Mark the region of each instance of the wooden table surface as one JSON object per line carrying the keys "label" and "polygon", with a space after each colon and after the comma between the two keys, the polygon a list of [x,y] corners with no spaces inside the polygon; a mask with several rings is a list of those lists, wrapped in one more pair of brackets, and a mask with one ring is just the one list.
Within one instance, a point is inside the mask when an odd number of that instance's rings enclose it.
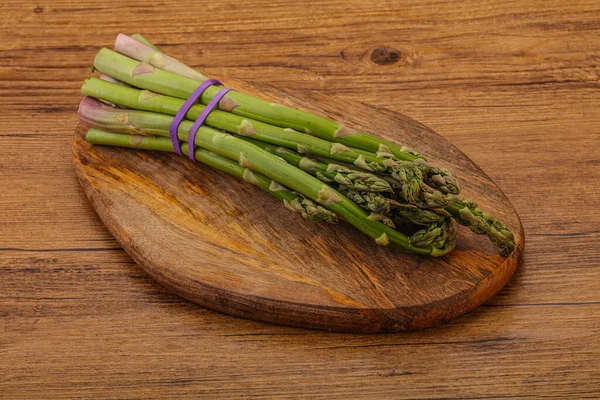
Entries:
{"label": "wooden table surface", "polygon": [[[268,0],[207,2],[194,8],[182,2],[105,2],[77,0],[25,2],[5,0],[0,3],[0,383],[0,398],[236,398],[240,397],[291,398],[589,398],[600,397],[600,3],[596,1],[416,1],[296,1]],[[227,316],[201,308],[170,293],[148,278],[118,245],[98,219],[79,186],[72,167],[71,145],[81,82],[89,75],[93,57],[101,46],[111,46],[117,32],[143,33],[167,52],[218,78],[234,77],[289,88],[320,91],[398,111],[430,126],[464,151],[498,183],[520,212],[527,238],[524,261],[512,282],[487,304],[448,324],[427,330],[398,334],[359,335],[339,334],[276,326]]]}

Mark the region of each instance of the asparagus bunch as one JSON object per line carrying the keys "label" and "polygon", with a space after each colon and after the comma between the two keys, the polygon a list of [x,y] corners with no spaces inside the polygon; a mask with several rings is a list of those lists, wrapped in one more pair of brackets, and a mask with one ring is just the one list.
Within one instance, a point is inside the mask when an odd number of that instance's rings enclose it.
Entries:
{"label": "asparagus bunch", "polygon": [[[441,256],[455,247],[457,232],[453,219],[467,226],[475,233],[485,234],[507,254],[514,248],[512,234],[499,220],[477,208],[475,204],[459,196],[460,188],[456,179],[449,171],[430,162],[414,151],[352,129],[320,116],[272,103],[231,90],[219,103],[219,108],[210,113],[195,137],[196,159],[260,187],[283,201],[287,208],[300,212],[307,219],[330,222],[343,219],[375,239],[378,244],[390,244],[415,253]],[[173,147],[168,136],[172,118],[205,76],[175,59],[164,54],[139,34],[131,37],[121,34],[117,38],[114,51],[102,48],[95,58],[94,68],[103,74],[104,79],[90,78],[83,83],[82,92],[105,103],[85,98],[80,107],[80,118],[94,127],[86,136],[91,143],[173,152]],[[179,140],[187,141],[192,123],[221,88],[215,85],[205,90],[198,103],[190,108],[179,128]]]}
{"label": "asparagus bunch", "polygon": [[[340,162],[351,163],[353,167],[388,174],[394,185],[402,191],[404,197],[413,202],[417,198],[422,178],[420,169],[423,164],[412,164],[405,161],[397,161],[387,158],[377,157],[377,154],[350,148],[339,143],[334,143],[286,128],[278,127],[223,111],[215,110],[208,115],[205,124],[214,128],[219,129],[297,151],[330,158]],[[133,109],[175,115],[183,104],[185,100],[127,87],[95,78],[88,78],[82,86],[82,92],[90,96],[125,106]],[[196,120],[206,106],[200,104],[194,104],[185,117],[191,120]]]}

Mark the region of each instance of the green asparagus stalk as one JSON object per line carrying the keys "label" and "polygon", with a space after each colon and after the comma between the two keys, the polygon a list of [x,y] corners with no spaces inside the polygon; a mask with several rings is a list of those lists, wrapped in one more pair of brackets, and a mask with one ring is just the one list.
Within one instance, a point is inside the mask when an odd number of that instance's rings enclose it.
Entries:
{"label": "green asparagus stalk", "polygon": [[[202,125],[197,132],[195,144],[209,151],[239,162],[241,166],[262,174],[302,194],[308,198],[319,203],[374,239],[378,244],[385,245],[389,243],[399,248],[420,254],[440,256],[452,250],[446,246],[449,241],[422,248],[412,245],[409,238],[401,233],[377,221],[371,220],[366,212],[339,192],[305,172],[289,164],[284,160],[246,141]],[[144,131],[165,135],[165,127],[169,127],[173,119],[167,115],[143,112],[135,112],[135,121],[127,110],[119,110],[122,114],[121,118],[115,119],[112,115],[115,110],[89,98],[81,103],[79,113],[82,120],[100,128],[128,133],[140,133],[139,126],[144,126]],[[178,135],[180,140],[187,140],[192,123],[185,120],[180,124]],[[97,106],[91,106],[93,101]]]}
{"label": "green asparagus stalk", "polygon": [[[264,175],[241,166],[236,162],[200,148],[195,150],[195,156],[196,160],[254,185],[282,201],[285,207],[290,210],[301,214],[303,218],[314,221],[320,221],[332,223],[338,222],[336,214],[313,202],[302,195],[291,191],[284,186],[270,179]],[[86,140],[93,144],[115,146],[151,150],[174,152],[170,138],[116,133],[92,128],[86,134]],[[188,152],[188,143],[181,143],[182,151]]]}
{"label": "green asparagus stalk", "polygon": [[[290,163],[318,177],[323,182],[336,182],[350,187],[357,190],[370,191],[392,191],[390,185],[384,180],[372,174],[360,171],[353,171],[345,167],[319,163],[286,148],[271,145],[244,137],[238,136],[283,158]],[[149,114],[145,112],[129,110],[125,113],[117,109],[113,110],[98,108],[91,108],[87,113],[81,115],[81,119],[91,124],[101,118],[104,128],[117,131],[122,130],[124,125],[134,133],[165,136],[169,136],[169,127],[165,123],[165,118],[158,117],[159,122],[155,124],[157,114]],[[93,110],[101,116],[92,116]]]}
{"label": "green asparagus stalk", "polygon": [[[348,146],[346,139],[359,138],[363,140],[351,141],[358,149],[385,154],[390,152],[390,148],[380,143],[374,138],[367,135],[357,133],[351,129],[322,117],[299,110],[268,102],[239,92],[231,91],[219,102],[219,109],[284,128],[290,128],[296,131],[313,134],[325,140],[340,143]],[[204,79],[194,79],[173,73],[160,68],[164,59],[159,57],[161,62],[152,61],[156,57],[156,51],[140,43],[145,49],[127,53],[145,61],[139,62],[105,48],[101,49],[95,58],[94,67],[99,71],[134,86],[181,99],[186,99],[191,95],[198,85],[198,81]],[[213,85],[205,90],[200,99],[202,103],[207,104],[222,87],[217,85]],[[413,161],[420,158],[409,152],[401,152],[393,156],[401,160]],[[312,128],[318,127],[331,134],[318,135]],[[365,146],[370,141],[374,142],[377,146]],[[139,43],[131,38],[126,43]],[[147,61],[153,62],[157,67],[147,63]],[[174,63],[170,68],[175,68]]]}

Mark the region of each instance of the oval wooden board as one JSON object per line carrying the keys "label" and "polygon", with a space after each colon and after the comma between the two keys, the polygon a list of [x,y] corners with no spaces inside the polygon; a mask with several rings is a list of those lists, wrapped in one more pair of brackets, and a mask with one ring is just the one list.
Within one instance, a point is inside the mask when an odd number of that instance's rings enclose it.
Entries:
{"label": "oval wooden board", "polygon": [[426,258],[375,245],[373,240],[346,223],[334,225],[310,222],[287,210],[275,199],[251,185],[183,157],[170,154],[89,145],[83,138],[87,126],[78,126],[73,146],[75,169],[86,194],[104,223],[132,258],[158,282],[174,292],[205,307],[238,316],[281,324],[337,331],[364,332],[396,331],[429,327],[460,315],[479,305],[499,291],[513,275],[523,251],[524,239],[522,226],[514,208],[502,192],[470,159],[432,130],[402,115],[356,103],[351,103],[319,93],[302,93],[228,81],[230,87],[274,101],[327,115],[348,125],[418,149],[434,160],[454,171],[462,183],[463,194],[502,219],[516,235],[517,248],[510,257],[504,259],[486,237],[478,236],[461,226],[457,249],[444,258]]}

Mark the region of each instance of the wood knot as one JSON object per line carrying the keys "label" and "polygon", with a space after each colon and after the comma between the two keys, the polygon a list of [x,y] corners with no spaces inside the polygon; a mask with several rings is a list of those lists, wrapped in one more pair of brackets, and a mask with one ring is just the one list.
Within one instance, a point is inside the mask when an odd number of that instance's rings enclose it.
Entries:
{"label": "wood knot", "polygon": [[399,50],[389,47],[384,46],[384,47],[374,49],[371,54],[370,58],[373,63],[380,65],[389,65],[397,63],[401,59],[401,54]]}
{"label": "wood knot", "polygon": [[43,8],[38,6],[39,7],[34,8],[34,13],[39,14],[41,14],[44,10]]}

